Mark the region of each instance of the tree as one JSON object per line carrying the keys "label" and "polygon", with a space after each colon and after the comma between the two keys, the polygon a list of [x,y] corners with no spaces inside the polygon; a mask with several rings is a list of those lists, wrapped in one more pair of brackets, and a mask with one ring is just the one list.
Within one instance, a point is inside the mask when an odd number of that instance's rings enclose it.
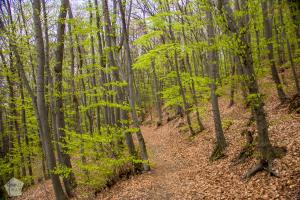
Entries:
{"label": "tree", "polygon": [[[210,87],[211,92],[210,93],[211,102],[212,106],[213,116],[215,128],[216,142],[216,146],[211,156],[211,159],[215,160],[223,156],[222,152],[225,148],[226,146],[226,142],[223,131],[218,102],[218,97],[216,93],[217,69],[218,68],[217,64],[218,60],[217,55],[217,51],[215,49],[208,51],[208,65],[210,70],[209,75],[211,80]],[[207,32],[210,46],[213,46],[214,44],[213,42],[215,37],[214,32],[213,20],[211,11],[207,10],[206,12],[206,16],[208,20],[207,28]],[[210,1],[209,4],[209,9],[211,5],[212,5]]]}
{"label": "tree", "polygon": [[[63,76],[62,73],[63,67],[64,45],[65,21],[69,4],[68,0],[62,0],[61,3],[60,13],[58,18],[57,33],[57,41],[58,45],[56,50],[55,55],[56,64],[54,69],[55,73],[55,88],[57,93],[55,103],[55,110],[56,120],[55,118],[56,126],[56,131],[57,137],[60,143],[64,146],[66,146],[64,128],[65,130],[65,123],[63,107],[63,91],[62,80]],[[59,145],[57,150],[59,155],[60,163],[65,167],[72,169],[71,161],[70,157],[66,152],[66,148]],[[72,196],[72,190],[76,185],[74,174],[72,170],[68,176],[63,178],[65,188],[68,196]]]}
{"label": "tree", "polygon": [[[273,173],[271,167],[272,161],[275,157],[273,149],[269,139],[268,130],[268,125],[266,115],[264,108],[263,95],[259,91],[257,80],[254,70],[252,56],[252,52],[250,46],[250,36],[248,32],[243,32],[238,29],[241,28],[245,28],[249,22],[249,16],[247,12],[242,18],[240,24],[239,28],[233,18],[231,7],[229,5],[228,0],[223,0],[222,5],[227,19],[228,25],[229,30],[234,33],[237,33],[239,38],[239,46],[244,48],[239,49],[240,51],[239,55],[242,60],[245,79],[249,93],[247,97],[251,107],[252,112],[254,116],[256,122],[256,126],[258,133],[258,147],[261,154],[261,158],[258,164],[245,175],[246,178],[248,178],[255,174],[258,171],[264,169],[267,165],[267,170],[271,173]],[[247,1],[244,1],[241,5],[241,10],[247,10]],[[240,8],[238,0],[237,0],[236,7],[239,11]]]}
{"label": "tree", "polygon": [[[41,25],[40,16],[40,9],[41,5],[39,0],[34,0],[32,3],[35,32],[36,46],[38,64],[37,73],[37,103],[38,111],[39,115],[38,116],[40,119],[42,127],[42,141],[44,142],[45,152],[49,170],[51,171],[56,169],[56,164],[55,157],[51,143],[50,131],[48,121],[48,117],[46,114],[45,92],[45,84],[44,73],[45,61],[44,44]],[[50,171],[50,175],[55,193],[56,200],[67,199],[62,188],[58,175]]]}
{"label": "tree", "polygon": [[123,35],[124,39],[124,45],[126,57],[126,61],[128,78],[128,82],[129,102],[131,110],[131,112],[133,120],[134,127],[136,128],[136,133],[141,153],[141,157],[144,162],[143,167],[145,171],[149,171],[150,169],[148,158],[148,155],[145,143],[140,127],[140,125],[135,106],[135,95],[133,83],[132,63],[130,49],[129,43],[128,28],[126,25],[125,12],[123,6],[122,0],[118,0],[119,5],[121,14],[122,26]]}
{"label": "tree", "polygon": [[271,65],[271,69],[272,77],[276,85],[277,92],[281,103],[284,103],[285,102],[287,98],[282,86],[278,73],[275,62],[274,58],[272,36],[272,25],[273,21],[272,16],[274,15],[273,8],[274,10],[272,1],[268,0],[266,1],[262,1],[262,7],[264,22],[264,27],[265,37],[267,41],[268,53],[268,57]]}

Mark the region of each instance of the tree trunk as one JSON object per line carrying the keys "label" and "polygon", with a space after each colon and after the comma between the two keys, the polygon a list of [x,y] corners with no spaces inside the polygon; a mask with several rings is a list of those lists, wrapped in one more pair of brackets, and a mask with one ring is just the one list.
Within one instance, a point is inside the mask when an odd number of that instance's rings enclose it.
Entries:
{"label": "tree trunk", "polygon": [[[75,74],[75,56],[74,49],[73,45],[71,45],[70,49],[71,69],[71,78],[72,96],[72,100],[74,105],[75,115],[75,126],[76,134],[77,132],[80,136],[80,154],[81,164],[86,165],[86,158],[84,154],[85,150],[84,151],[84,146],[82,138],[82,135],[83,133],[81,125],[82,125],[82,121],[79,108],[80,105],[78,96],[76,94]],[[69,22],[68,27],[69,34],[70,40],[70,44],[72,44],[73,44],[73,37],[71,24]],[[69,19],[73,19],[73,14],[69,3],[68,16],[69,14]],[[86,176],[89,177],[89,175],[87,171],[84,171]]]}
{"label": "tree trunk", "polygon": [[[252,111],[256,121],[256,125],[258,133],[258,147],[260,151],[261,155],[261,159],[270,162],[273,158],[273,150],[269,139],[268,132],[268,125],[265,112],[263,107],[264,105],[262,94],[259,92],[256,75],[255,74],[253,64],[251,47],[250,46],[250,32],[245,32],[239,33],[237,25],[235,21],[233,21],[232,9],[230,7],[227,0],[221,0],[224,7],[225,15],[228,19],[228,25],[230,32],[237,33],[239,38],[238,42],[240,47],[245,47],[240,49],[239,56],[241,57],[243,65],[243,71],[246,77],[246,82],[249,93],[248,98]],[[245,29],[249,22],[249,18],[248,14],[244,14],[240,23],[241,27],[238,27]],[[247,10],[247,5],[248,1],[242,1],[242,11]],[[236,3],[236,10],[240,10],[239,3]]]}
{"label": "tree trunk", "polygon": [[154,91],[155,103],[158,117],[157,126],[163,125],[162,124],[163,118],[161,106],[162,104],[159,92],[159,80],[158,80],[156,71],[155,66],[155,61],[153,61],[155,60],[151,61],[151,67],[153,74]]}
{"label": "tree trunk", "polygon": [[[208,51],[208,61],[209,75],[211,80],[210,87],[210,98],[212,106],[213,117],[215,130],[216,142],[216,146],[211,158],[212,159],[216,159],[221,156],[222,156],[222,152],[225,148],[226,146],[226,142],[225,137],[223,131],[218,102],[218,97],[216,93],[217,70],[218,66],[215,62],[216,62],[218,58],[216,49],[215,49]],[[210,11],[206,11],[206,16],[208,21],[207,28],[207,32],[209,41],[209,45],[212,46],[215,35],[214,30],[212,13]]]}
{"label": "tree trunk", "polygon": [[[96,34],[97,35],[98,47],[99,61],[101,68],[102,66],[101,73],[101,80],[100,78],[101,84],[105,90],[107,90],[107,86],[106,88],[105,84],[107,82],[106,78],[106,74],[104,72],[105,66],[106,68],[105,57],[103,52],[103,48],[101,35],[100,33],[102,29],[100,22],[100,15],[98,5],[98,0],[94,0],[95,7],[96,11],[96,25],[98,30]],[[108,124],[109,122],[109,110],[108,106],[104,106],[104,120],[105,124]],[[108,99],[106,92],[103,96],[104,100],[105,101],[106,101],[107,103]]]}
{"label": "tree trunk", "polygon": [[[33,15],[35,31],[36,45],[38,65],[37,74],[37,105],[39,113],[39,117],[41,122],[42,128],[42,139],[44,143],[46,156],[48,164],[49,171],[55,170],[56,166],[56,162],[53,149],[51,143],[51,139],[49,127],[48,122],[48,117],[46,114],[45,92],[44,70],[45,64],[45,60],[44,45],[41,25],[40,16],[40,0],[33,0],[32,5],[33,11]],[[61,200],[66,199],[64,192],[59,179],[58,175],[51,172],[50,174],[55,194],[56,200]]]}
{"label": "tree trunk", "polygon": [[[113,44],[114,41],[111,35],[111,34],[113,30],[111,24],[110,16],[109,13],[108,4],[107,0],[102,0],[103,17],[104,19],[105,24],[104,28],[105,32],[105,39],[106,45],[108,49],[108,62],[110,67],[114,67],[118,65],[117,64],[114,57]],[[116,95],[115,99],[117,104],[121,103],[121,100],[125,98],[124,97],[121,87],[120,89],[120,86],[116,86],[117,95]],[[120,125],[120,109],[118,108],[115,109],[115,113],[114,120],[112,117],[112,121],[115,123]],[[113,70],[112,74],[114,81],[120,81],[119,74],[119,69],[117,70]]]}
{"label": "tree trunk", "polygon": [[118,0],[121,15],[122,25],[122,29],[124,36],[124,45],[126,57],[127,70],[128,78],[128,88],[129,96],[128,98],[131,110],[132,117],[134,126],[137,130],[137,132],[136,133],[140,149],[141,155],[141,157],[143,161],[143,167],[145,171],[149,171],[150,169],[147,150],[146,146],[140,127],[140,123],[137,114],[135,106],[135,94],[133,82],[133,78],[132,63],[130,50],[129,41],[128,28],[126,25],[125,12],[123,6],[122,0]]}
{"label": "tree trunk", "polygon": [[[20,90],[22,106],[22,113],[21,115],[23,127],[23,134],[25,139],[25,143],[28,149],[29,147],[30,149],[29,145],[29,141],[27,127],[27,121],[26,114],[25,103],[23,87],[22,82],[20,82]],[[27,156],[26,156],[28,168],[29,175],[31,178],[31,182],[29,183],[33,185],[34,183],[33,175],[32,164],[30,152],[29,151]]]}
{"label": "tree trunk", "polygon": [[280,0],[279,3],[279,12],[282,28],[283,26],[283,34],[285,37],[288,53],[289,60],[291,65],[292,72],[295,84],[296,90],[296,92],[299,96],[300,94],[300,89],[299,80],[297,75],[296,68],[293,57],[292,47],[291,46],[290,41],[286,32],[286,27],[283,20],[283,13],[282,8],[283,4],[282,0]]}
{"label": "tree trunk", "polygon": [[[57,33],[57,44],[58,42],[57,48],[55,52],[55,56],[56,64],[54,69],[55,73],[55,89],[57,94],[55,98],[55,104],[56,126],[56,132],[59,142],[64,146],[66,146],[65,136],[66,137],[64,129],[65,129],[65,120],[63,108],[63,86],[62,75],[64,51],[64,42],[65,26],[65,22],[67,11],[69,4],[68,0],[62,0],[61,3],[60,13],[58,18]],[[69,197],[73,196],[71,191],[76,185],[75,177],[73,172],[71,172],[68,177],[63,177],[64,186]],[[58,150],[60,153],[61,159],[59,163],[70,169],[72,169],[71,161],[70,156],[65,152],[68,150],[60,145]]]}
{"label": "tree trunk", "polygon": [[284,103],[287,99],[285,92],[284,93],[283,88],[279,77],[274,58],[272,36],[272,20],[271,16],[275,13],[271,10],[273,10],[273,7],[272,0],[266,0],[261,2],[262,6],[262,7],[264,23],[264,31],[265,37],[267,41],[268,52],[268,56],[271,66],[271,71],[273,80],[275,83],[277,91],[278,96],[281,103]]}

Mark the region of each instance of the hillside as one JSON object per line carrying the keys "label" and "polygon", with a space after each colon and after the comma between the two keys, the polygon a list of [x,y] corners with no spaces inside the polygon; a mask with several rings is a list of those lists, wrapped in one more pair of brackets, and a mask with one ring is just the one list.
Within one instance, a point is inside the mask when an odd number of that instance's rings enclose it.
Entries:
{"label": "hillside", "polygon": [[[182,124],[183,118],[178,118],[168,123],[164,119],[164,125],[158,128],[153,125],[142,126],[142,131],[149,150],[149,154],[152,170],[141,175],[132,176],[127,180],[123,180],[118,182],[110,188],[107,188],[96,196],[93,196],[93,192],[84,188],[79,188],[74,199],[97,199],[101,200],[124,199],[128,200],[139,199],[255,199],[299,199],[300,175],[300,137],[298,136],[300,128],[300,117],[294,114],[289,114],[286,107],[278,106],[279,103],[274,96],[268,96],[266,110],[268,114],[270,124],[269,128],[271,141],[274,145],[287,147],[287,154],[281,159],[274,161],[273,168],[278,172],[279,178],[271,177],[265,172],[259,173],[248,181],[242,180],[243,175],[254,165],[256,159],[247,159],[245,163],[235,166],[232,165],[232,159],[237,156],[246,138],[240,135],[249,116],[242,106],[235,106],[228,108],[228,99],[220,98],[220,106],[223,120],[233,122],[225,131],[228,147],[225,152],[226,158],[213,162],[209,162],[209,157],[213,147],[213,122],[209,113],[205,118],[206,130],[202,132],[193,138],[189,137],[187,133],[180,133],[178,125]],[[25,192],[21,199],[46,199],[43,184],[40,185]],[[48,198],[54,197],[50,182],[46,182],[46,188],[48,191]]]}

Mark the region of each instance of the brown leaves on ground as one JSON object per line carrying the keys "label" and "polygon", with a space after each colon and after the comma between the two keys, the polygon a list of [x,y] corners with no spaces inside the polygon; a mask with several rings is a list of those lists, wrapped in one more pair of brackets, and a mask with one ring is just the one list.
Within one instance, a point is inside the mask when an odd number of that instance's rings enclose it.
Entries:
{"label": "brown leaves on ground", "polygon": [[[231,120],[232,124],[225,133],[228,144],[225,154],[228,156],[215,162],[209,162],[209,157],[213,149],[214,135],[212,117],[208,115],[205,119],[206,130],[201,133],[192,139],[189,136],[179,132],[177,126],[183,119],[179,118],[158,128],[143,125],[142,129],[147,145],[152,166],[152,171],[141,175],[134,176],[127,180],[121,181],[94,197],[92,190],[89,196],[83,196],[90,191],[81,192],[77,190],[75,199],[124,200],[136,200],[189,199],[292,199],[297,199],[300,183],[300,128],[299,117],[289,114],[286,108],[278,108],[278,102],[275,97],[270,97],[267,102],[266,110],[268,114],[270,139],[274,146],[287,146],[287,155],[281,159],[273,161],[273,168],[281,178],[274,178],[269,176],[264,171],[259,173],[247,182],[240,179],[255,163],[255,159],[247,159],[246,162],[236,166],[231,165],[231,160],[240,152],[245,140],[241,134],[250,115],[243,107],[236,105],[231,108],[227,107],[228,101],[224,99],[220,99],[220,106],[223,120]],[[53,199],[53,191],[49,181],[44,188],[42,183],[27,190],[22,197],[22,199],[47,199],[44,192],[47,192],[48,199]]]}
{"label": "brown leaves on ground", "polygon": [[239,152],[245,140],[241,133],[250,115],[244,108],[236,106],[227,109],[228,102],[221,98],[220,104],[222,119],[231,120],[233,123],[225,133],[228,144],[226,151],[227,158],[212,163],[208,161],[209,156],[213,149],[214,136],[213,123],[210,116],[205,120],[206,130],[192,140],[188,136],[178,132],[176,126],[180,123],[182,119],[175,120],[159,128],[152,127],[143,127],[142,130],[148,147],[153,169],[151,173],[146,173],[118,183],[110,189],[98,195],[97,199],[105,199],[109,200],[114,199],[154,199],[225,199],[297,199],[298,191],[300,184],[300,137],[298,136],[300,128],[300,124],[298,120],[295,116],[289,115],[286,108],[277,109],[278,101],[275,99],[269,99],[266,108],[270,125],[269,130],[272,144],[276,146],[286,146],[288,151],[286,156],[279,160],[275,160],[273,166],[280,176],[280,178],[270,177],[267,173],[263,172],[259,173],[247,182],[241,180],[242,176],[256,163],[255,159],[248,159],[245,163],[235,166],[231,165],[231,161]]}

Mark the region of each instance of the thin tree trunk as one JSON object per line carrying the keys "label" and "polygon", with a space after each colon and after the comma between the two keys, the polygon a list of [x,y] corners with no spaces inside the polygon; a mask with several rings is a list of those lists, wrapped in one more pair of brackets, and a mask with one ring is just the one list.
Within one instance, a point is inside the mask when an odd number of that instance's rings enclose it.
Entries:
{"label": "thin tree trunk", "polygon": [[[82,120],[80,114],[79,105],[79,99],[77,95],[76,94],[75,75],[75,56],[74,49],[73,45],[72,45],[74,41],[73,40],[72,28],[70,23],[68,23],[68,28],[70,40],[71,48],[70,46],[71,72],[71,80],[72,94],[72,98],[74,106],[75,112],[75,126],[76,134],[77,132],[80,136],[80,152],[81,162],[84,166],[87,163],[86,158],[84,154],[85,153],[83,141],[82,136],[83,132],[81,127],[82,123]],[[69,8],[68,12],[70,20],[71,19],[73,19],[73,16],[71,8],[69,3]],[[85,169],[84,171],[84,172],[88,179],[89,177],[89,175],[87,171]]]}
{"label": "thin tree trunk", "polygon": [[273,10],[273,7],[272,0],[265,0],[267,1],[262,1],[262,7],[264,23],[264,31],[265,37],[268,43],[267,45],[268,49],[268,56],[271,66],[271,71],[273,80],[275,83],[277,91],[278,96],[281,103],[284,103],[287,99],[285,92],[284,93],[283,88],[279,77],[274,58],[272,36],[272,20],[271,16],[275,13],[271,10]]}
{"label": "thin tree trunk", "polygon": [[[101,84],[107,91],[107,87],[105,85],[106,81],[107,82],[106,78],[106,74],[104,72],[105,66],[106,68],[105,57],[103,51],[102,39],[101,37],[100,30],[102,30],[102,28],[100,22],[100,15],[98,5],[98,0],[94,0],[95,7],[96,11],[96,25],[98,30],[96,34],[97,35],[98,47],[99,60],[100,66],[104,69],[101,69],[101,77],[100,82],[101,80]],[[104,110],[105,110],[104,114],[104,118],[105,124],[108,124],[109,120],[109,110],[108,106],[104,106]],[[108,97],[107,97],[106,93],[103,95],[104,101],[108,101]]]}
{"label": "thin tree trunk", "polygon": [[[26,89],[27,90],[32,101],[32,105],[34,109],[36,118],[38,123],[39,131],[39,137],[41,149],[45,150],[44,151],[44,153],[46,152],[45,149],[44,145],[42,141],[43,129],[39,112],[37,104],[37,98],[34,93],[33,89],[32,89],[28,80],[26,76],[26,74],[24,70],[24,66],[18,51],[15,41],[16,41],[16,37],[14,33],[14,28],[12,33],[11,33],[6,29],[3,22],[0,17],[0,28],[1,26],[3,30],[6,35],[10,35],[12,37],[8,37],[9,39],[9,47],[11,51],[12,52],[13,52],[15,57],[17,69],[19,74],[20,74],[22,81]],[[45,173],[44,174],[45,179],[48,179],[48,173]],[[0,55],[3,57],[3,56],[1,53]],[[43,170],[44,173],[44,171],[46,172],[46,170]],[[43,157],[42,157],[43,159],[45,158]],[[43,169],[45,169],[44,166]]]}
{"label": "thin tree trunk", "polygon": [[290,42],[290,41],[286,32],[286,27],[283,20],[283,13],[282,8],[283,4],[282,0],[280,0],[279,3],[279,13],[281,21],[281,24],[283,28],[283,35],[285,35],[286,45],[287,45],[288,55],[291,66],[293,76],[295,84],[296,90],[296,92],[299,96],[300,94],[300,89],[299,80],[297,75],[296,68],[294,61],[292,49]]}
{"label": "thin tree trunk", "polygon": [[[216,146],[211,158],[212,159],[216,159],[222,156],[222,152],[225,148],[226,146],[226,142],[225,137],[223,131],[218,102],[218,97],[216,93],[217,69],[218,67],[216,63],[215,63],[218,58],[217,57],[217,51],[215,49],[208,51],[208,64],[210,72],[209,75],[211,80],[210,87],[210,98],[212,106],[213,117],[215,130],[216,142]],[[213,46],[213,41],[215,36],[214,32],[213,19],[212,14],[210,11],[206,11],[206,16],[208,21],[207,30],[209,42],[209,45]]]}
{"label": "thin tree trunk", "polygon": [[234,99],[234,95],[236,87],[235,74],[236,68],[236,64],[235,59],[234,57],[230,59],[231,61],[231,72],[230,87],[230,102],[228,107],[232,107],[233,106],[235,102]]}
{"label": "thin tree trunk", "polygon": [[[91,33],[90,38],[91,45],[92,61],[92,66],[93,64],[92,71],[93,75],[92,76],[92,87],[94,91],[94,95],[95,95],[93,99],[94,101],[94,103],[96,103],[98,102],[97,93],[96,73],[96,69],[95,68],[96,66],[95,53],[94,38],[93,33]],[[97,106],[96,109],[96,120],[98,133],[101,134],[101,130],[100,113],[100,106]],[[91,28],[93,24],[93,14],[92,10],[93,6],[92,5],[91,0],[88,1],[88,2],[90,9],[90,14],[89,18],[90,22],[89,21]]]}
{"label": "thin tree trunk", "polygon": [[[27,127],[27,119],[26,114],[25,103],[23,87],[22,82],[20,82],[20,90],[22,106],[22,113],[21,115],[23,127],[23,134],[25,139],[25,143],[28,149],[29,147],[30,149],[29,145],[29,141]],[[29,151],[27,156],[26,156],[28,168],[29,175],[31,179],[30,185],[31,183],[33,186],[34,182],[33,175],[32,164],[30,152]]]}
{"label": "thin tree trunk", "polygon": [[[35,31],[36,45],[38,65],[37,74],[37,105],[39,113],[39,117],[41,122],[42,128],[42,139],[44,143],[46,156],[48,164],[49,171],[55,170],[56,166],[56,162],[53,149],[51,143],[51,139],[49,127],[48,122],[48,117],[46,114],[45,92],[44,94],[45,88],[44,76],[45,60],[44,45],[41,25],[40,16],[40,9],[41,5],[39,0],[33,0],[32,5],[33,11],[33,15]],[[58,175],[51,172],[50,174],[55,194],[56,200],[61,200],[66,199],[64,192],[59,179]]]}
{"label": "thin tree trunk", "polygon": [[124,45],[126,57],[127,70],[128,78],[128,88],[129,96],[128,98],[131,110],[132,117],[134,126],[137,130],[136,133],[140,149],[141,155],[142,160],[144,161],[143,163],[143,167],[145,171],[149,171],[150,169],[147,150],[146,146],[140,127],[140,123],[137,114],[135,106],[135,95],[133,82],[133,78],[132,63],[130,50],[129,41],[128,28],[126,25],[125,12],[123,6],[122,0],[118,0],[121,15],[122,25],[122,29],[124,36]]}
{"label": "thin tree trunk", "polygon": [[[113,38],[112,38],[111,34],[113,30],[111,24],[110,16],[109,13],[108,4],[107,0],[102,0],[103,17],[104,19],[105,24],[104,28],[105,32],[105,39],[106,45],[108,49],[108,62],[110,67],[114,67],[117,66],[114,56],[113,46],[114,42]],[[117,94],[115,99],[117,104],[121,103],[121,100],[125,98],[124,97],[122,90],[119,86],[116,86],[116,88]],[[120,109],[118,108],[115,109],[115,114],[114,119],[112,119],[114,123],[119,124],[120,124]],[[120,81],[119,74],[119,70],[113,70],[112,74],[114,81]]]}
{"label": "thin tree trunk", "polygon": [[161,100],[159,92],[159,84],[156,71],[155,66],[155,61],[151,61],[151,67],[153,74],[154,91],[155,103],[158,117],[157,126],[163,125],[162,124],[163,116],[162,114],[161,103],[162,105]]}

